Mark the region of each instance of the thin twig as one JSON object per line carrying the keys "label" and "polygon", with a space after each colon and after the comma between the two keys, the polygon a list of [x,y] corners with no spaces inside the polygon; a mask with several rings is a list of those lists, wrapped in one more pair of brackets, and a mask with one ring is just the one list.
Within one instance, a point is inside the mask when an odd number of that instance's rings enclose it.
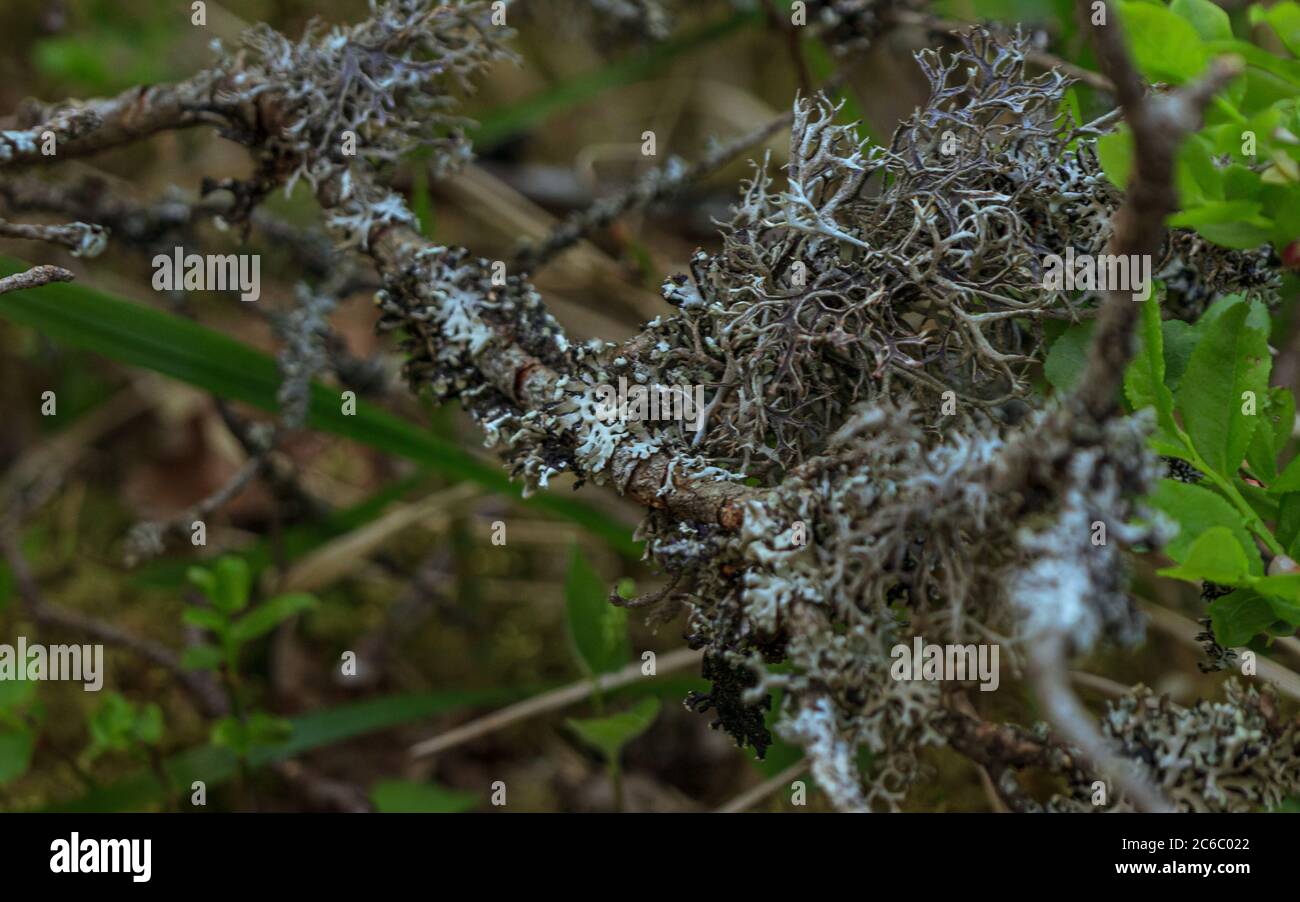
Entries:
{"label": "thin twig", "polygon": [[1115,752],[1102,736],[1089,714],[1070,689],[1064,662],[1068,657],[1067,641],[1061,636],[1044,636],[1031,643],[1029,657],[1031,681],[1048,720],[1061,738],[1076,748],[1082,760],[1092,771],[1113,782],[1135,807],[1145,812],[1173,812],[1173,808],[1143,771],[1141,762],[1123,757]]}
{"label": "thin twig", "polygon": [[[458,745],[477,739],[526,719],[572,705],[591,696],[598,689],[605,692],[645,679],[640,662],[635,662],[616,672],[602,675],[596,680],[585,679],[510,706],[412,746],[409,753],[413,757],[423,757],[443,752]],[[699,665],[701,652],[689,649],[680,649],[657,657],[656,675]]]}
{"label": "thin twig", "polygon": [[798,761],[762,783],[747,790],[717,809],[715,813],[739,813],[745,811],[790,783],[810,768],[807,759],[801,757]]}
{"label": "thin twig", "polygon": [[37,287],[53,282],[65,282],[72,281],[76,278],[71,271],[54,265],[40,265],[21,273],[14,274],[0,279],[0,294]]}
{"label": "thin twig", "polygon": [[[1112,92],[1115,86],[1106,75],[1078,66],[1053,54],[1039,50],[1031,50],[1026,55],[1027,60],[1045,69],[1057,69],[1074,79],[1102,91]],[[967,30],[978,26],[974,23],[947,19],[911,10],[899,9],[888,14],[891,24],[919,27],[935,35],[943,35]],[[1006,37],[1006,30],[995,23],[986,23],[982,26]]]}
{"label": "thin twig", "polygon": [[597,201],[587,208],[571,214],[541,243],[525,247],[516,254],[515,267],[519,272],[534,272],[563,251],[591,233],[606,226],[631,210],[645,207],[670,196],[722,167],[745,151],[764,142],[791,124],[792,112],[788,112],[728,142],[719,144],[694,163],[686,164],[674,157],[665,165],[650,170],[618,194]]}
{"label": "thin twig", "polygon": [[[1205,630],[1202,626],[1160,605],[1144,601],[1142,607],[1156,628],[1198,652],[1204,651],[1196,636]],[[1274,660],[1257,655],[1255,663],[1256,674],[1259,678],[1271,683],[1283,694],[1300,702],[1300,675]]]}
{"label": "thin twig", "polygon": [[130,651],[168,672],[190,693],[209,716],[216,717],[224,716],[229,707],[228,701],[219,687],[203,679],[199,674],[185,669],[177,655],[161,643],[135,635],[119,627],[56,605],[45,600],[34,575],[14,536],[9,534],[0,536],[0,545],[13,574],[18,591],[28,610],[38,624],[63,628]]}

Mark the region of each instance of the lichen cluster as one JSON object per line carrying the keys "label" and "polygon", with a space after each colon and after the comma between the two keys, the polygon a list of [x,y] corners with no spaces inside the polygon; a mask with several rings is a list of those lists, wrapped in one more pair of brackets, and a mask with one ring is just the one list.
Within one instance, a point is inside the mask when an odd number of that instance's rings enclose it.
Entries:
{"label": "lichen cluster", "polygon": [[[664,298],[674,309],[627,343],[570,344],[527,280],[459,249],[382,236],[381,329],[402,330],[408,380],[437,399],[460,398],[530,490],[560,473],[624,486],[641,460],[670,458],[660,494],[678,492],[674,472],[698,480],[746,480],[757,488],[738,531],[654,510],[640,527],[649,557],[680,584],[665,600],[690,606],[689,640],[704,650],[714,690],[690,701],[743,743],[766,746],[768,698],[781,691],[777,734],[806,748],[817,781],[843,809],[897,808],[922,772],[919,749],[945,742],[945,692],[935,682],[895,680],[889,672],[891,646],[917,636],[936,643],[999,643],[1013,672],[1024,663],[1026,643],[1064,634],[1075,651],[1139,638],[1142,624],[1125,590],[1124,548],[1160,541],[1137,503],[1157,474],[1158,463],[1143,447],[1144,419],[1119,418],[1080,435],[1063,406],[1045,406],[1031,386],[1045,349],[1045,319],[1080,319],[1097,309],[1095,296],[1044,288],[1044,256],[1103,253],[1120,195],[1100,171],[1094,144],[1099,129],[1060,116],[1067,79],[1058,72],[1029,76],[1023,37],[1004,42],[976,29],[955,54],[919,53],[932,95],[884,147],[865,144],[826,99],[797,101],[784,183],[762,165],[746,185],[716,254],[696,253],[689,272],[664,283]],[[486,4],[392,0],[363,25],[291,42],[262,29],[248,41],[250,56],[226,64],[227,103],[248,104],[273,91],[284,114],[261,143],[264,175],[276,184],[303,177],[326,199],[339,245],[368,247],[379,226],[412,223],[406,204],[373,177],[376,166],[451,129],[446,79],[465,80],[504,52],[484,19]],[[1214,250],[1187,233],[1175,233],[1159,266],[1193,307],[1212,291],[1275,289],[1258,271],[1259,255]],[[699,433],[677,422],[611,421],[598,410],[596,389],[622,378],[639,385],[704,385],[707,404]],[[1260,704],[1245,696],[1185,715],[1148,703],[1110,713],[1108,727],[1127,755],[1163,729],[1196,730],[1213,746],[1221,720],[1242,719],[1255,737]],[[357,132],[364,150],[355,161],[334,151],[344,129]],[[1224,760],[1218,745],[1186,779],[1203,779]],[[1281,760],[1292,730],[1258,762]],[[1100,521],[1109,533],[1103,544],[1090,541]],[[871,756],[872,778],[865,782],[858,763]]]}
{"label": "lichen cluster", "polygon": [[[1127,756],[1144,760],[1152,771],[1154,781],[1180,810],[1207,812],[1244,812],[1277,806],[1300,790],[1300,768],[1295,767],[1300,751],[1300,721],[1282,717],[1276,692],[1267,683],[1258,688],[1231,679],[1225,685],[1225,702],[1201,700],[1191,707],[1183,707],[1141,685],[1108,706],[1102,722],[1104,732]],[[1059,811],[1094,811],[1092,777],[1075,771],[1072,776],[1070,795],[1051,799],[1047,808]],[[1104,810],[1132,810],[1122,798]]]}
{"label": "lichen cluster", "polygon": [[375,169],[419,148],[432,154],[433,162],[447,171],[468,158],[470,148],[461,131],[466,121],[452,114],[456,90],[470,91],[475,77],[493,60],[511,56],[503,45],[512,32],[492,22],[492,5],[481,0],[370,0],[371,15],[355,26],[324,29],[314,19],[296,42],[265,25],[256,25],[241,36],[242,52],[224,56],[215,102],[219,110],[274,109],[274,119],[265,122],[258,116],[232,116],[262,123],[265,134],[241,137],[259,146],[261,169],[256,192],[282,184],[289,188],[300,178],[317,190],[328,183],[334,196],[329,224],[342,235],[342,246],[365,245],[374,224],[415,221],[401,198],[370,177]]}

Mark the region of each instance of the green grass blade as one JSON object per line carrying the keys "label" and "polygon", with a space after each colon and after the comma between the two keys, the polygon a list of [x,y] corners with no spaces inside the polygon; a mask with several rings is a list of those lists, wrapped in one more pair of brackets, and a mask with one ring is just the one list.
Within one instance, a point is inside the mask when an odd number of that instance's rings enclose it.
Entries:
{"label": "green grass blade", "polygon": [[[152,370],[225,397],[269,411],[277,410],[276,395],[280,379],[275,358],[235,339],[194,322],[75,283],[60,283],[0,296],[0,316],[33,329],[54,340],[108,357],[122,363]],[[368,402],[358,398],[355,415],[343,415],[340,394],[316,383],[313,387],[308,423],[314,429],[341,436],[376,449],[421,463],[449,476],[473,482],[508,497],[520,497],[520,490],[496,464],[479,459],[469,452]],[[639,544],[631,540],[629,526],[585,504],[548,493],[537,493],[526,502],[561,516],[600,536],[625,555],[639,556]],[[28,269],[28,264],[0,256],[0,277]]]}
{"label": "green grass blade", "polygon": [[642,80],[665,68],[670,61],[687,52],[720,39],[746,26],[761,23],[763,15],[756,11],[738,13],[728,18],[657,44],[645,52],[612,62],[608,65],[548,88],[515,104],[501,107],[481,117],[479,128],[472,133],[475,149],[482,154],[515,134],[527,131],[558,112],[588,101],[609,90]]}

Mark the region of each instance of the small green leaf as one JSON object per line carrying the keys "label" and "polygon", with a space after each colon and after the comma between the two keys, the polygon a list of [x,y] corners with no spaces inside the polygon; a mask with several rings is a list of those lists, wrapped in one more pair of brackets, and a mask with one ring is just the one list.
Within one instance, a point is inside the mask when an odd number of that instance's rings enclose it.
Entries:
{"label": "small green leaf", "polygon": [[16,779],[26,773],[30,766],[35,739],[34,734],[28,730],[8,730],[0,729],[0,785]]}
{"label": "small green leaf", "polygon": [[1256,428],[1247,451],[1246,459],[1252,474],[1267,483],[1277,477],[1276,458],[1273,446],[1273,435],[1271,429],[1261,426]]}
{"label": "small green leaf", "polygon": [[303,593],[296,593],[276,597],[261,604],[232,624],[229,631],[229,636],[232,641],[242,644],[269,632],[284,621],[298,613],[316,607],[318,603],[314,596]]}
{"label": "small green leaf", "polygon": [[1171,391],[1176,391],[1198,340],[1199,336],[1193,326],[1181,320],[1166,320],[1162,325],[1163,342],[1166,368],[1165,381]]}
{"label": "small green leaf", "polygon": [[1231,503],[1211,490],[1198,485],[1170,479],[1161,479],[1150,499],[1152,506],[1179,524],[1179,531],[1165,546],[1165,553],[1176,562],[1186,563],[1195,540],[1211,529],[1217,527],[1227,528],[1248,562],[1248,571],[1255,575],[1263,575],[1263,568],[1254,541],[1240,513]]}
{"label": "small green leaf", "polygon": [[474,794],[458,792],[434,784],[401,780],[385,780],[376,783],[371,792],[370,797],[376,811],[384,813],[457,813],[473,809],[479,801]]}
{"label": "small green leaf", "polygon": [[1231,25],[1228,15],[1225,11],[1210,0],[1174,0],[1169,9],[1189,22],[1201,38],[1205,40],[1231,39],[1233,37]]}
{"label": "small green leaf", "polygon": [[660,700],[653,696],[641,700],[630,710],[603,717],[587,719],[570,719],[566,721],[583,742],[600,752],[606,761],[616,760],[625,745],[646,731],[657,717],[660,709]]}
{"label": "small green leaf", "polygon": [[34,697],[36,684],[29,680],[2,679],[0,683],[0,712],[12,712],[24,705]]}
{"label": "small green leaf", "polygon": [[1296,456],[1285,468],[1267,490],[1272,494],[1282,494],[1300,492],[1300,456]]}
{"label": "small green leaf", "polygon": [[1265,597],[1274,615],[1292,625],[1300,624],[1300,573],[1289,573],[1272,576],[1268,576],[1254,581],[1251,587]]}
{"label": "small green leaf", "polygon": [[1261,4],[1253,4],[1248,11],[1251,25],[1266,23],[1274,30],[1287,48],[1293,55],[1300,56],[1300,6],[1290,0],[1266,7]]}
{"label": "small green leaf", "polygon": [[1216,526],[1208,530],[1196,539],[1183,562],[1179,566],[1161,569],[1159,574],[1192,582],[1209,581],[1224,585],[1236,585],[1248,575],[1248,560],[1231,532],[1227,527]]}
{"label": "small green leaf", "polygon": [[186,623],[204,629],[219,633],[223,632],[229,626],[229,619],[223,614],[211,608],[189,606],[182,613],[182,620]]}
{"label": "small green leaf", "polygon": [[241,558],[233,556],[224,556],[216,561],[212,569],[215,582],[215,595],[210,599],[216,609],[230,615],[236,613],[247,606],[251,589],[251,572],[246,562]]}
{"label": "small green leaf", "polygon": [[1147,79],[1179,84],[1196,77],[1205,67],[1208,59],[1201,37],[1188,21],[1164,7],[1140,2],[1120,2],[1121,22],[1135,61]]}
{"label": "small green leaf", "polygon": [[1102,136],[1097,139],[1098,158],[1104,174],[1117,188],[1126,188],[1131,170],[1133,149],[1131,134],[1121,129]]}
{"label": "small green leaf", "polygon": [[210,600],[217,594],[216,578],[212,572],[204,567],[192,566],[186,572],[186,579],[195,586]]}
{"label": "small green leaf", "polygon": [[1275,537],[1293,559],[1300,553],[1300,545],[1297,541],[1300,537],[1300,493],[1288,493],[1282,495],[1279,501],[1279,511],[1275,531]]}
{"label": "small green leaf", "polygon": [[1222,646],[1230,648],[1244,645],[1271,624],[1275,619],[1272,609],[1265,599],[1251,589],[1239,589],[1212,601],[1209,607],[1212,627],[1216,640]]}
{"label": "small green leaf", "polygon": [[254,712],[243,722],[232,716],[221,719],[214,724],[211,731],[211,741],[214,746],[229,748],[241,757],[247,757],[254,749],[282,744],[290,738],[294,728],[290,721],[260,712]]}
{"label": "small green leaf", "polygon": [[1059,392],[1067,392],[1074,388],[1085,366],[1095,324],[1091,321],[1071,325],[1053,342],[1044,361],[1044,374],[1050,384]]}
{"label": "small green leaf", "polygon": [[607,586],[592,569],[575,545],[572,550],[565,584],[566,606],[570,632],[580,662],[587,674],[594,676],[617,670],[626,664],[630,658],[626,610],[609,604]]}
{"label": "small green leaf", "polygon": [[1157,412],[1157,422],[1164,432],[1172,437],[1177,435],[1177,425],[1173,416],[1173,397],[1165,382],[1166,367],[1162,325],[1157,297],[1152,296],[1143,305],[1139,352],[1126,372],[1124,383],[1126,394],[1135,410],[1154,405]]}
{"label": "small green leaf", "polygon": [[163,737],[164,726],[161,708],[155,703],[147,703],[139,710],[133,726],[133,736],[139,742],[149,745],[157,745]]}
{"label": "small green leaf", "polygon": [[217,647],[206,644],[202,644],[187,647],[181,657],[182,666],[189,670],[216,670],[221,664],[223,659],[221,651]]}
{"label": "small green leaf", "polygon": [[1250,311],[1246,304],[1236,304],[1221,314],[1198,341],[1179,386],[1178,401],[1193,445],[1204,460],[1222,476],[1232,479],[1240,467],[1259,417],[1244,413],[1243,407],[1247,392],[1252,392],[1257,402],[1266,395],[1268,375],[1271,364],[1265,334],[1246,323]]}

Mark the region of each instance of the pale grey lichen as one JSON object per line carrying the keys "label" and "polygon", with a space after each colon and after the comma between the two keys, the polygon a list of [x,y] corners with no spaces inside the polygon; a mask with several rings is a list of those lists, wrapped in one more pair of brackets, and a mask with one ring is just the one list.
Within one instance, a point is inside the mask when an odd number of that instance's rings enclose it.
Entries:
{"label": "pale grey lichen", "polygon": [[[411,387],[462,401],[530,490],[563,473],[623,487],[640,460],[671,457],[661,494],[674,492],[674,476],[749,481],[764,493],[744,508],[740,532],[654,510],[639,528],[650,558],[682,582],[692,645],[706,649],[706,670],[728,684],[705,701],[736,738],[764,747],[763,696],[782,691],[778,732],[806,747],[817,779],[841,808],[895,810],[924,771],[918,751],[943,742],[944,688],[933,682],[892,679],[890,646],[917,636],[936,643],[999,643],[1016,669],[1024,642],[1063,633],[1079,651],[1104,640],[1133,641],[1142,626],[1124,592],[1121,547],[1155,540],[1137,503],[1156,471],[1137,420],[1121,419],[1081,438],[1030,389],[1045,346],[1043,319],[1083,317],[1096,299],[1043,287],[1044,255],[1103,252],[1120,195],[1099,171],[1092,129],[1061,116],[1064,75],[1026,75],[1024,38],[1003,43],[976,29],[956,55],[919,54],[932,97],[883,147],[865,145],[825,100],[797,102],[784,186],[760,166],[723,230],[722,250],[694,255],[690,274],[668,280],[663,296],[675,308],[626,344],[568,342],[529,282],[459,248],[424,247],[389,265],[378,300],[381,329],[401,330]],[[367,246],[380,226],[413,222],[406,205],[374,177],[374,167],[451,128],[442,76],[469,77],[501,51],[481,26],[486,4],[396,0],[377,7],[370,23],[291,43],[265,30],[251,38],[249,60],[229,63],[230,104],[256,102],[262,92],[278,91],[286,112],[263,145],[264,178],[276,184],[302,177],[334,201],[331,224],[341,246]],[[595,390],[622,377],[639,385],[703,385],[708,399],[704,428],[694,435],[677,422],[611,421],[601,416]],[[360,165],[333,152],[345,127],[361,135]],[[1032,467],[1012,492],[999,491],[1015,466]],[[1109,544],[1092,546],[1090,526],[1106,522]],[[1246,265],[1218,270],[1227,283],[1250,268]],[[1188,238],[1169,252],[1193,259]],[[863,752],[870,753],[872,774],[858,772]]]}
{"label": "pale grey lichen", "polygon": [[[1141,685],[1108,706],[1102,721],[1104,733],[1125,755],[1145,760],[1154,773],[1155,781],[1180,811],[1239,812],[1279,807],[1284,800],[1300,791],[1300,769],[1295,765],[1300,752],[1300,721],[1282,716],[1276,692],[1266,684],[1256,688],[1232,679],[1225,684],[1226,701],[1200,700],[1190,708],[1180,706]],[[1093,804],[1094,791],[1091,776],[1075,771],[1071,778],[1071,795],[1051,799],[1047,808],[1063,811],[1132,810],[1126,799],[1111,800],[1104,808]]]}
{"label": "pale grey lichen", "polygon": [[238,110],[252,105],[276,110],[273,120],[258,123],[266,133],[246,138],[260,148],[262,169],[251,193],[256,196],[281,183],[289,190],[301,178],[318,191],[328,184],[334,199],[328,222],[341,237],[341,246],[365,246],[375,225],[415,222],[400,197],[371,177],[373,171],[418,149],[429,153],[436,168],[449,172],[469,158],[469,146],[462,135],[466,120],[452,114],[456,91],[472,91],[474,77],[494,60],[511,57],[503,43],[513,32],[492,22],[492,5],[484,0],[370,0],[370,16],[353,26],[337,26],[327,31],[314,19],[296,42],[261,23],[241,35],[242,52],[224,57],[218,69],[222,77],[215,99],[219,108]]}

